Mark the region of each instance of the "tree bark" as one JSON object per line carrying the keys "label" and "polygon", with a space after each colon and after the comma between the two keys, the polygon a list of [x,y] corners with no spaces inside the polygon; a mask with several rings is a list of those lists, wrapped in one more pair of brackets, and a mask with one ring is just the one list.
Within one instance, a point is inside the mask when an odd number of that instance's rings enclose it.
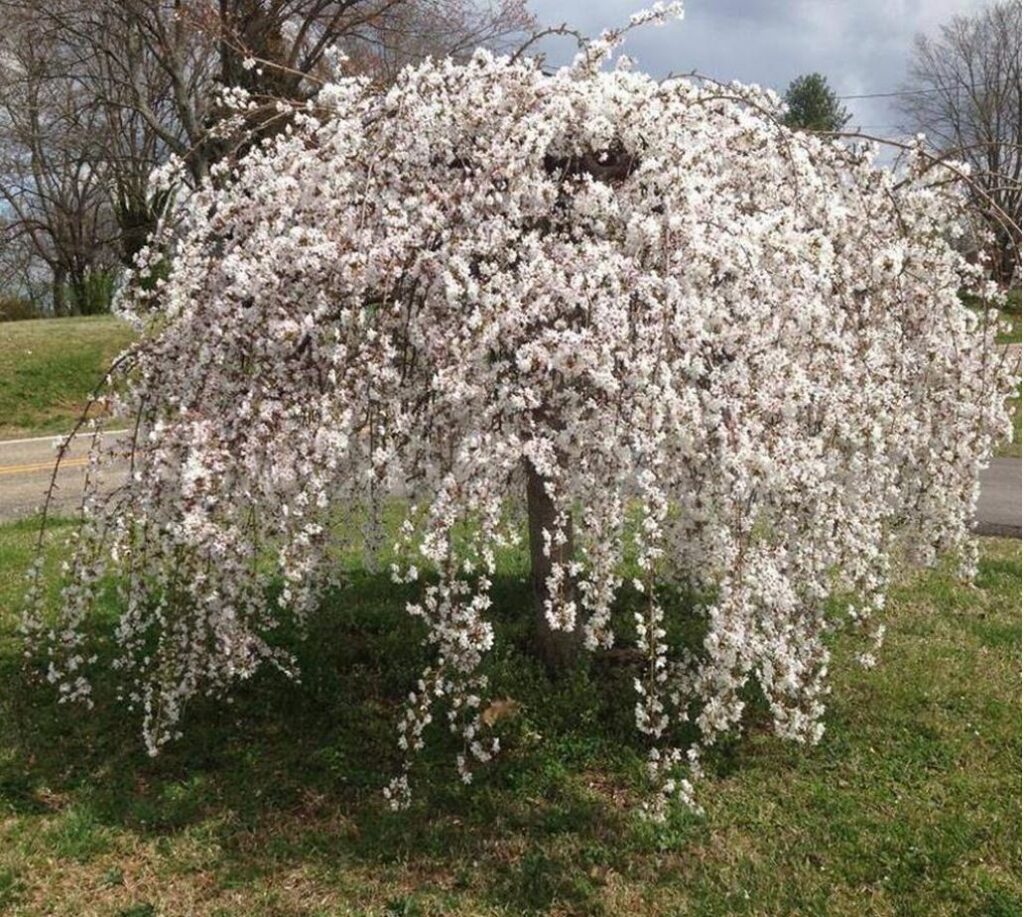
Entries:
{"label": "tree bark", "polygon": [[[531,464],[527,461],[527,497],[531,576],[536,626],[535,637],[537,653],[552,673],[563,671],[571,667],[578,657],[582,641],[582,633],[578,627],[572,631],[553,630],[548,621],[544,606],[549,596],[547,583],[554,563],[568,563],[573,555],[573,538],[571,518],[568,523],[565,544],[558,545],[552,541],[549,554],[545,557],[543,531],[553,532],[555,528],[556,509],[544,486],[544,479],[536,472]],[[563,599],[572,599],[571,595],[563,595]]]}
{"label": "tree bark", "polygon": [[53,314],[56,316],[62,316],[66,314],[66,273],[61,267],[56,267],[51,270],[53,275],[52,282],[52,302]]}

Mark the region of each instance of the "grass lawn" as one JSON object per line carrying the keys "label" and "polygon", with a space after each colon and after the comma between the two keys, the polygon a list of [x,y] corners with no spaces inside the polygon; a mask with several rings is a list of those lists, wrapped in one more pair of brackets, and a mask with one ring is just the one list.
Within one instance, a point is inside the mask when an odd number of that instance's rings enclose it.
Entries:
{"label": "grass lawn", "polygon": [[[996,339],[998,344],[1020,344],[1022,327],[1020,289],[1016,288],[1010,291],[1004,308],[1000,309],[998,321],[1009,327],[999,330]],[[1012,441],[1003,443],[996,453],[1001,456],[1021,457],[1021,399],[1019,395],[1009,401],[1013,412],[1014,436]],[[972,308],[976,310],[980,308],[976,300],[965,295],[965,302]]]}
{"label": "grass lawn", "polygon": [[[127,325],[111,316],[95,316],[0,323],[0,440],[68,431],[80,415],[88,396],[112,360],[132,339],[133,333]],[[999,455],[1021,457],[1021,410],[1019,397],[1013,401],[1015,409],[1015,438],[1000,448]],[[1020,342],[1020,315],[1008,316],[1016,321],[1014,335],[999,337]]]}
{"label": "grass lawn", "polygon": [[80,414],[91,392],[112,360],[132,338],[132,332],[126,324],[111,316],[84,317],[32,320],[0,323],[0,439],[68,431]]}
{"label": "grass lawn", "polygon": [[[1009,326],[998,330],[996,339],[999,344],[1021,343],[1022,320],[1021,315],[1021,292],[1020,287],[1009,289],[1004,303],[998,306],[998,316],[997,320],[1000,324]],[[962,299],[967,306],[981,315],[983,307],[981,301],[969,294],[962,294]],[[998,304],[990,303],[985,309]]]}
{"label": "grass lawn", "polygon": [[552,684],[524,651],[529,593],[522,556],[505,556],[495,587],[498,644],[489,665],[496,696],[516,699],[522,711],[500,723],[507,752],[468,788],[458,783],[444,735],[435,735],[415,772],[413,810],[396,816],[384,807],[380,789],[395,769],[395,712],[425,658],[417,623],[402,612],[405,590],[352,564],[348,585],[328,597],[299,650],[305,681],[294,686],[268,670],[238,692],[234,704],[197,704],[187,714],[184,738],[153,760],[143,753],[138,724],[112,701],[113,681],[97,683],[97,709],[90,713],[56,707],[49,690],[24,684],[12,610],[31,551],[32,525],[21,523],[0,527],[0,691],[0,909],[15,914],[307,914],[826,914],[1016,915],[1020,913],[1021,542],[986,539],[978,584],[966,588],[944,571],[911,574],[894,590],[880,668],[866,672],[850,664],[851,646],[836,646],[834,689],[823,742],[810,750],[773,739],[756,704],[750,736],[720,748],[710,762],[714,777],[699,787],[707,817],[679,814],[657,827],[635,817],[644,752],[632,728],[631,671],[595,662]]}
{"label": "grass lawn", "polygon": [[1014,433],[1013,440],[1009,442],[1004,442],[997,454],[1001,456],[1010,456],[1020,458],[1022,454],[1021,449],[1022,425],[1022,414],[1021,397],[1019,393],[1015,398],[1010,399],[1010,404],[1013,411],[1013,419]]}
{"label": "grass lawn", "polygon": [[1000,332],[997,336],[997,342],[1002,344],[1011,343],[1021,344],[1022,321],[1020,313],[1016,314],[1005,314],[1003,319],[1011,324],[1011,328]]}
{"label": "grass lawn", "polygon": [[1001,343],[1021,343],[1022,337],[1021,294],[1021,287],[1017,286],[1009,291],[1004,309],[1002,311],[1003,320],[1011,323],[1010,331],[1001,332],[997,340]]}

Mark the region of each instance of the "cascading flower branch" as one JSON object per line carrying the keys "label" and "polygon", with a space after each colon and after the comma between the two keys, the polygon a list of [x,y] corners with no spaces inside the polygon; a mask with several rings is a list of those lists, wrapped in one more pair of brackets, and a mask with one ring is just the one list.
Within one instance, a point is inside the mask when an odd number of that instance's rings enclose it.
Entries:
{"label": "cascading flower branch", "polygon": [[[429,61],[410,68],[383,94],[361,78],[338,78],[278,133],[180,203],[176,227],[144,253],[122,308],[145,332],[117,376],[121,413],[135,418],[130,479],[111,493],[99,486],[105,460],[97,448],[73,561],[56,621],[35,602],[25,627],[48,647],[51,678],[66,699],[88,699],[90,683],[82,628],[106,576],[121,583],[118,662],[151,753],[178,734],[183,708],[196,693],[221,692],[268,661],[292,672],[292,662],[267,636],[285,614],[303,616],[334,569],[340,520],[368,519],[366,546],[378,545],[382,502],[399,490],[408,497],[392,576],[423,589],[408,611],[422,618],[437,656],[409,696],[398,739],[409,761],[438,713],[465,742],[457,763],[464,778],[499,750],[483,716],[488,687],[479,667],[495,639],[488,613],[496,553],[522,536],[507,506],[529,499],[535,589],[544,627],[595,652],[612,646],[611,607],[625,587],[639,591],[636,721],[650,746],[654,809],[671,796],[690,803],[702,750],[741,725],[744,686],[761,686],[780,737],[817,742],[828,685],[828,596],[850,594],[849,623],[864,630],[870,665],[889,567],[896,556],[929,562],[948,549],[973,562],[969,533],[980,470],[1009,426],[1004,400],[1015,379],[1001,363],[991,328],[962,305],[957,291],[983,288],[982,273],[954,248],[968,211],[950,174],[915,156],[900,175],[872,163],[876,150],[782,128],[777,97],[755,88],[602,69],[622,31],[585,46],[573,65],[546,75],[533,60],[477,52],[468,62]],[[703,649],[688,654],[668,646],[661,583],[696,585],[707,597]],[[387,791],[396,806],[408,796],[408,764]],[[683,721],[700,736],[691,748],[672,747]],[[267,603],[271,581],[285,584],[278,601]]]}

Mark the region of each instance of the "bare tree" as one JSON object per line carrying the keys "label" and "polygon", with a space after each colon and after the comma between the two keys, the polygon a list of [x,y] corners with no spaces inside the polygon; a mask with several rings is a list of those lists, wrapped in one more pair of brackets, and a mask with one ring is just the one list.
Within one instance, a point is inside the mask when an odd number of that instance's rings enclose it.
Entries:
{"label": "bare tree", "polygon": [[911,127],[924,132],[943,154],[969,162],[978,191],[978,208],[996,238],[992,260],[995,277],[1007,283],[1020,273],[1021,260],[1021,27],[1021,0],[1001,0],[970,16],[955,16],[933,37],[918,35],[915,41],[907,88],[899,104]]}
{"label": "bare tree", "polygon": [[134,112],[133,136],[153,135],[143,144],[148,151],[161,147],[183,159],[196,181],[204,177],[225,146],[214,128],[224,115],[218,99],[219,87],[242,87],[270,110],[278,99],[305,101],[326,75],[325,56],[332,46],[351,52],[355,70],[391,76],[397,67],[428,54],[457,54],[480,44],[494,43],[528,28],[533,21],[522,0],[325,0],[79,0],[0,0],[0,9],[19,9],[76,50],[78,72],[108,109]]}
{"label": "bare tree", "polygon": [[102,162],[96,151],[103,131],[102,115],[84,87],[72,76],[62,48],[32,22],[11,20],[0,37],[0,51],[4,64],[0,82],[0,196],[8,211],[3,233],[5,248],[18,250],[46,264],[51,276],[52,302],[54,313],[91,312],[105,308],[109,283],[107,251],[116,234],[104,186]]}
{"label": "bare tree", "polygon": [[403,66],[429,56],[461,58],[481,46],[504,50],[535,28],[535,21],[524,0],[493,0],[484,4],[473,0],[417,0],[390,5],[385,15],[369,18],[363,27],[346,37],[343,46],[351,54],[357,70],[372,74],[383,82],[390,82]]}
{"label": "bare tree", "polygon": [[[68,281],[91,269],[80,267],[115,258],[129,264],[155,226],[166,202],[166,192],[153,193],[148,180],[153,168],[175,155],[183,161],[193,182],[203,181],[213,163],[244,148],[241,144],[284,126],[278,101],[305,102],[328,76],[327,51],[336,46],[349,54],[349,68],[387,82],[403,64],[430,54],[461,54],[481,44],[497,45],[533,25],[522,0],[53,0],[0,0],[0,15],[8,26],[0,44],[6,71],[0,144],[9,214],[4,229],[6,240],[27,242],[52,273],[54,310],[69,308],[62,295]],[[221,102],[221,89],[241,86],[258,103],[241,132],[226,135],[229,111]],[[57,182],[54,169],[67,173]]]}

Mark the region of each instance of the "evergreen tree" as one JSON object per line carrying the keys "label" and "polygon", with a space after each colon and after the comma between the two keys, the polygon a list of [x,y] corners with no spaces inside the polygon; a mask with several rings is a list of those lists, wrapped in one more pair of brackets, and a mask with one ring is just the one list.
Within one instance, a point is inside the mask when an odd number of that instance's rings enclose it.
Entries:
{"label": "evergreen tree", "polygon": [[817,72],[796,77],[791,83],[785,95],[785,101],[789,109],[784,120],[790,128],[816,131],[839,131],[847,124],[851,116],[828,84],[827,78]]}

